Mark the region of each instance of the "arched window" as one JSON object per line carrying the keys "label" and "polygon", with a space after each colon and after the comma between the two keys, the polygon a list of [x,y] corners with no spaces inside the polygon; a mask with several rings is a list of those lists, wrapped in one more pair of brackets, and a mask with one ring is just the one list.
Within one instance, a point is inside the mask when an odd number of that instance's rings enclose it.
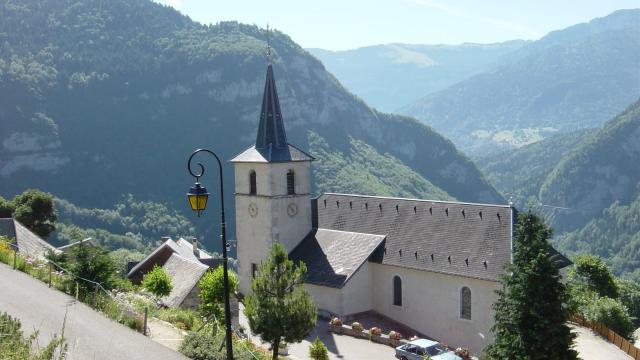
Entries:
{"label": "arched window", "polygon": [[257,173],[253,170],[251,170],[249,174],[249,178],[250,186],[249,193],[252,195],[258,194],[257,193],[256,174]]}
{"label": "arched window", "polygon": [[395,275],[393,279],[393,305],[400,306],[402,306],[402,282],[399,276]]}
{"label": "arched window", "polygon": [[460,318],[470,320],[471,318],[471,292],[469,288],[465,286],[461,288],[460,295]]}
{"label": "arched window", "polygon": [[295,176],[293,170],[289,170],[286,177],[287,179],[287,194],[290,195],[295,194]]}

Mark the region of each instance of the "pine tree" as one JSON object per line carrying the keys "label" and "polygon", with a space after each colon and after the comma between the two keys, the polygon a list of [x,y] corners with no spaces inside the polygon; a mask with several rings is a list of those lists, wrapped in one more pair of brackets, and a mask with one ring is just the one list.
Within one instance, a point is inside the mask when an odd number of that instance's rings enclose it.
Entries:
{"label": "pine tree", "polygon": [[303,286],[304,276],[306,272],[306,265],[301,262],[296,266],[288,258],[284,248],[280,243],[275,243],[271,249],[269,258],[260,268],[251,285],[252,295],[245,297],[245,312],[252,332],[260,335],[263,340],[271,344],[273,360],[278,358],[278,348],[281,340],[288,342],[297,342],[303,340],[311,331],[314,327],[316,322],[316,308],[314,302]]}
{"label": "pine tree", "polygon": [[550,254],[550,246],[548,241],[553,231],[534,213],[519,214],[514,242],[515,246],[513,263],[507,267],[507,273],[502,277],[503,288],[497,292],[499,297],[493,306],[495,311],[495,323],[492,328],[495,338],[494,343],[487,347],[486,353],[490,359],[577,359],[577,353],[571,349],[575,335],[571,333],[566,323],[568,314],[564,306],[567,296],[565,287],[560,280],[559,270]]}

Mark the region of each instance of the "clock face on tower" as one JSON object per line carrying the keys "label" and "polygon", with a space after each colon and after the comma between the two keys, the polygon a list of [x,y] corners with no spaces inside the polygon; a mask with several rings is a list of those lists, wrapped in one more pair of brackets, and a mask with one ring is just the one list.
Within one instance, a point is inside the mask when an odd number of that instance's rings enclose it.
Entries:
{"label": "clock face on tower", "polygon": [[248,212],[251,217],[253,217],[257,216],[258,210],[258,208],[256,204],[254,203],[250,203],[248,207]]}
{"label": "clock face on tower", "polygon": [[287,212],[290,217],[292,217],[296,215],[298,211],[297,205],[294,203],[290,203],[287,208]]}

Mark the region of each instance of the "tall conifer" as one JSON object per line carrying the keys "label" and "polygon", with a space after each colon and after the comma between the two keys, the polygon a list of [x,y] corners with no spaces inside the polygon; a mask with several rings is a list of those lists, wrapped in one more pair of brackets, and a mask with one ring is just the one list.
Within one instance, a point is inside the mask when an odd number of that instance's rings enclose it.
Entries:
{"label": "tall conifer", "polygon": [[490,359],[577,359],[577,352],[571,349],[575,336],[567,325],[567,312],[564,306],[567,296],[565,287],[560,280],[559,270],[551,254],[548,240],[553,232],[535,213],[519,214],[514,241],[515,250],[512,264],[507,267],[507,273],[502,277],[503,288],[497,292],[499,297],[494,305],[495,315],[495,323],[491,330],[495,336],[494,342],[485,350]]}

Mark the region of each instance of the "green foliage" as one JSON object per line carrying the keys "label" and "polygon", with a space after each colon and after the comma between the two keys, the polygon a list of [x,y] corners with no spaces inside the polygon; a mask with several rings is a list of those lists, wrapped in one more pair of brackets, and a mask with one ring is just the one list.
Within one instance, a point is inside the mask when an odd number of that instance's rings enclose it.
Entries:
{"label": "green foliage", "polygon": [[0,197],[0,218],[11,218],[14,210],[14,207],[11,201],[4,199],[1,195]]}
{"label": "green foliage", "polygon": [[140,261],[146,256],[144,253],[134,250],[124,248],[120,248],[109,252],[110,257],[112,258],[116,267],[116,273],[121,277],[126,277],[127,273],[127,266],[128,262]]}
{"label": "green foliage", "polygon": [[600,297],[618,298],[618,288],[614,277],[609,268],[600,257],[587,254],[581,254],[574,259],[574,265],[569,274],[570,281],[585,284],[589,290],[595,291]]}
{"label": "green foliage", "polygon": [[56,234],[59,241],[65,243],[76,241],[78,237],[82,238],[91,237],[100,241],[101,245],[111,249],[124,248],[145,251],[163,236],[190,236],[196,233],[192,223],[176,211],[164,204],[148,201],[137,200],[133,195],[127,194],[112,209],[82,208],[62,199],[55,199],[56,208],[62,221],[74,225],[62,225]]}
{"label": "green foliage", "polygon": [[55,230],[55,225],[57,218],[54,209],[52,195],[35,189],[29,189],[16,196],[10,202],[0,197],[0,217],[12,217],[29,229],[41,237],[46,238]]}
{"label": "green foliage", "polygon": [[373,147],[351,137],[348,151],[342,152],[331,148],[325,139],[310,130],[309,135],[310,150],[316,159],[314,173],[316,180],[316,192],[339,192],[359,194],[432,199],[437,200],[453,200],[451,196],[430,182],[407,166],[402,161],[387,153],[381,154]]}
{"label": "green foliage", "polygon": [[558,269],[550,255],[550,246],[548,242],[552,231],[538,216],[532,213],[519,214],[514,241],[515,250],[512,264],[507,267],[507,273],[502,277],[503,288],[497,292],[499,298],[493,305],[495,312],[495,322],[491,330],[495,334],[494,343],[485,348],[487,356],[492,359],[577,359],[577,353],[571,349],[574,337],[566,323],[568,315],[564,304],[568,297],[564,286],[561,282]]}
{"label": "green foliage", "polygon": [[[200,304],[202,312],[206,317],[210,317],[213,311],[217,318],[221,316],[221,305],[224,301],[224,275],[223,266],[218,266],[215,270],[206,272],[199,283],[200,293]],[[229,295],[234,294],[237,289],[238,281],[236,274],[229,269],[228,271],[229,291]]]}
{"label": "green foliage", "polygon": [[197,313],[191,309],[171,308],[164,308],[157,311],[156,317],[160,319],[168,322],[180,329],[188,331],[198,327],[200,324],[200,319]]}
{"label": "green foliage", "polygon": [[[219,345],[225,342],[224,331],[219,330],[212,336],[210,328],[206,328],[200,331],[189,333],[180,346],[179,351],[192,360],[226,360],[226,351],[224,345],[221,349]],[[233,347],[234,359],[239,360],[257,360],[265,360],[269,358],[263,354],[256,350],[250,342],[241,341],[234,338],[233,343]]]}
{"label": "green foliage", "polygon": [[619,300],[628,310],[631,317],[636,325],[640,327],[640,284],[629,280],[617,279],[617,286],[619,290]]}
{"label": "green foliage", "polygon": [[290,343],[299,341],[305,338],[315,326],[316,320],[316,307],[312,299],[303,286],[304,278],[306,271],[306,265],[301,262],[296,266],[288,259],[287,254],[283,246],[276,242],[271,249],[268,259],[261,265],[256,276],[251,283],[252,294],[245,298],[245,312],[252,332],[260,335],[263,340],[271,344],[272,350],[272,359],[277,360],[278,346],[282,340]]}
{"label": "green foliage", "polygon": [[632,339],[635,327],[628,313],[628,310],[620,301],[606,297],[602,297],[590,303],[585,314],[586,320],[602,323],[618,334],[628,339]]}
{"label": "green foliage", "polygon": [[328,353],[327,349],[323,342],[318,338],[316,336],[316,338],[311,344],[309,348],[309,357],[314,360],[329,360]]}
{"label": "green foliage", "polygon": [[[116,267],[108,252],[100,248],[86,245],[75,246],[70,252],[68,263],[68,269],[73,275],[82,279],[88,280],[99,283],[106,289],[111,289],[114,285],[114,280]],[[89,292],[95,290],[95,285],[84,281],[79,281],[79,285],[82,292]]]}
{"label": "green foliage", "polygon": [[162,297],[170,294],[173,287],[171,278],[169,276],[162,267],[155,264],[151,271],[144,275],[142,283],[143,288],[150,292],[158,297]]}
{"label": "green foliage", "polygon": [[640,194],[628,205],[622,205],[616,201],[610,207],[604,210],[601,216],[592,220],[580,230],[565,234],[556,239],[557,247],[568,255],[580,253],[589,253],[602,257],[612,268],[614,274],[639,282],[640,278],[640,220]]}
{"label": "green foliage", "polygon": [[65,358],[64,354],[66,347],[64,340],[55,335],[51,341],[43,348],[37,347],[37,332],[29,336],[25,336],[22,331],[20,321],[4,312],[0,313],[0,356],[2,360],[56,360]]}

